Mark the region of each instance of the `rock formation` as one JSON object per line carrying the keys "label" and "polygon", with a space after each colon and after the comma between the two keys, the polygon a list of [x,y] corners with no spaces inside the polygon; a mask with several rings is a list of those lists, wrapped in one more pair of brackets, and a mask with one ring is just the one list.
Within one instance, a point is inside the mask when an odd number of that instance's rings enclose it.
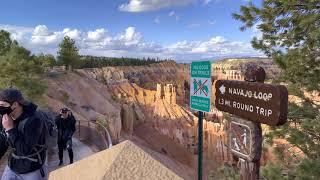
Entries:
{"label": "rock formation", "polygon": [[157,84],[156,99],[155,101],[162,99],[166,100],[169,104],[176,104],[176,98],[177,100],[176,95],[177,97],[176,93],[176,89],[173,84],[167,84],[164,86],[160,85],[162,84]]}
{"label": "rock formation", "polygon": [[121,112],[122,128],[126,133],[132,134],[133,131],[133,127],[134,121],[136,118],[135,114],[131,105],[125,104],[123,104],[122,107]]}
{"label": "rock formation", "polygon": [[222,79],[231,80],[244,80],[244,72],[247,64],[249,63],[253,63],[258,65],[262,67],[266,71],[267,79],[272,79],[279,76],[281,72],[280,68],[276,65],[272,59],[262,58],[252,58],[250,59],[226,59],[219,61],[216,62],[212,64],[212,76],[214,80]]}

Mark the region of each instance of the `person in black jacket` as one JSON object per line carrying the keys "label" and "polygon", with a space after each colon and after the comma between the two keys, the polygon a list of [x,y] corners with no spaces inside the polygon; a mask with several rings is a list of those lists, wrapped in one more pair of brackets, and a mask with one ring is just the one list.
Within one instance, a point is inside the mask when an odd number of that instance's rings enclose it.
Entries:
{"label": "person in black jacket", "polygon": [[59,166],[63,164],[63,152],[66,148],[68,151],[70,163],[71,164],[73,163],[73,159],[72,140],[72,136],[75,131],[75,125],[76,121],[70,110],[66,108],[62,108],[60,111],[60,113],[56,118],[55,122],[58,130],[58,141],[59,157],[60,163],[59,161]]}
{"label": "person in black jacket", "polygon": [[1,180],[10,180],[15,179],[20,180],[38,180],[47,179],[46,154],[45,137],[46,135],[44,122],[38,117],[36,112],[37,106],[34,104],[25,100],[19,90],[11,88],[0,92],[0,114],[2,117],[2,127],[0,135],[1,157],[6,151],[8,146],[11,146],[12,150],[8,158],[8,165],[5,169],[3,174]]}

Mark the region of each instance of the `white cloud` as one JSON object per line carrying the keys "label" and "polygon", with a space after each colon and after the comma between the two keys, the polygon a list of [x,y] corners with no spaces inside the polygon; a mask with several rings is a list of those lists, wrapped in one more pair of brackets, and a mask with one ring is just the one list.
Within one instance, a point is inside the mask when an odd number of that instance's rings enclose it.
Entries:
{"label": "white cloud", "polygon": [[0,25],[0,29],[4,29],[8,31],[12,34],[11,37],[15,39],[24,46],[36,53],[51,53],[56,54],[58,49],[58,45],[63,39],[63,37],[67,35],[76,40],[76,42],[81,54],[95,55],[100,56],[114,56],[119,57],[123,56],[134,57],[150,57],[171,58],[182,61],[214,57],[237,56],[257,56],[262,54],[254,50],[249,43],[233,41],[228,40],[221,36],[214,36],[208,39],[199,41],[181,41],[166,45],[161,44],[144,40],[142,33],[138,31],[135,27],[127,27],[124,31],[114,35],[110,34],[107,30],[103,28],[87,31],[87,32],[76,29],[65,28],[60,31],[52,31],[44,25],[40,25],[35,27],[23,27],[8,25]]}
{"label": "white cloud", "polygon": [[96,29],[95,31],[89,31],[87,34],[87,36],[88,40],[95,41],[101,40],[101,39],[105,38],[105,33],[108,31],[103,28],[100,29]]}
{"label": "white cloud", "polygon": [[127,46],[134,45],[135,45],[139,44],[142,40],[142,35],[138,32],[136,32],[135,27],[128,27],[125,31],[125,33],[123,33],[119,36],[120,37],[115,39],[118,40]]}
{"label": "white cloud", "polygon": [[49,34],[48,28],[44,25],[39,25],[37,26],[36,26],[33,32],[33,35],[38,36],[48,36]]}
{"label": "white cloud", "polygon": [[133,12],[134,12],[155,11],[160,9],[165,8],[177,6],[183,6],[191,3],[197,1],[195,0],[128,0],[128,2],[120,5],[119,8],[120,11]]}
{"label": "white cloud", "polygon": [[81,32],[79,30],[75,29],[73,29],[73,30],[69,28],[65,28],[62,32],[64,36],[67,36],[73,39],[77,40],[81,39]]}
{"label": "white cloud", "polygon": [[201,41],[183,41],[172,44],[166,47],[164,54],[170,55],[170,57],[177,59],[186,59],[184,60],[193,59],[201,59],[210,57],[241,56],[257,56],[262,54],[256,51],[251,47],[250,43],[246,43],[233,41],[229,41],[224,38],[220,36],[215,36],[207,40]]}
{"label": "white cloud", "polygon": [[37,45],[50,45],[58,43],[63,38],[63,34],[60,32],[55,32],[51,34],[46,36],[40,35],[32,35],[31,39],[31,43]]}
{"label": "white cloud", "polygon": [[156,24],[160,24],[160,17],[158,15],[154,20],[154,21]]}
{"label": "white cloud", "polygon": [[26,27],[11,25],[0,24],[0,29],[2,29],[7,31],[11,33],[11,38],[12,38],[20,42],[27,42],[31,33],[33,32],[34,28]]}
{"label": "white cloud", "polygon": [[54,46],[60,42],[65,36],[69,36],[71,38],[76,40],[80,40],[82,37],[81,33],[79,30],[75,29],[66,28],[62,31],[58,31],[50,32],[47,27],[46,25],[39,25],[34,28],[34,29],[31,36],[30,43],[36,45],[48,45]]}

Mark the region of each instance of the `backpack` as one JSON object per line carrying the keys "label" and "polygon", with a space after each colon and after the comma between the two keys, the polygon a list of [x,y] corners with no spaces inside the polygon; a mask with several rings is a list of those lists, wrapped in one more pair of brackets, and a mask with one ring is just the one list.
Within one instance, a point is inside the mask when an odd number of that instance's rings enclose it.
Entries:
{"label": "backpack", "polygon": [[58,133],[55,122],[55,116],[52,112],[48,111],[39,110],[37,111],[36,112],[36,116],[43,121],[44,121],[44,127],[46,139],[46,145],[50,147],[55,146],[56,142],[56,140]]}

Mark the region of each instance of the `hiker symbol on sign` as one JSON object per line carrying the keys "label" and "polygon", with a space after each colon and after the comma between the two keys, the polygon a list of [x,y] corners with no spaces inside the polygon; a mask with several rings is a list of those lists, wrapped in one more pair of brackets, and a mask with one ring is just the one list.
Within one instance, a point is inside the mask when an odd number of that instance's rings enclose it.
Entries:
{"label": "hiker symbol on sign", "polygon": [[251,133],[250,129],[247,125],[232,121],[230,125],[231,134],[230,135],[231,143],[230,141],[231,150],[236,153],[238,153],[244,156],[249,156],[251,152]]}

